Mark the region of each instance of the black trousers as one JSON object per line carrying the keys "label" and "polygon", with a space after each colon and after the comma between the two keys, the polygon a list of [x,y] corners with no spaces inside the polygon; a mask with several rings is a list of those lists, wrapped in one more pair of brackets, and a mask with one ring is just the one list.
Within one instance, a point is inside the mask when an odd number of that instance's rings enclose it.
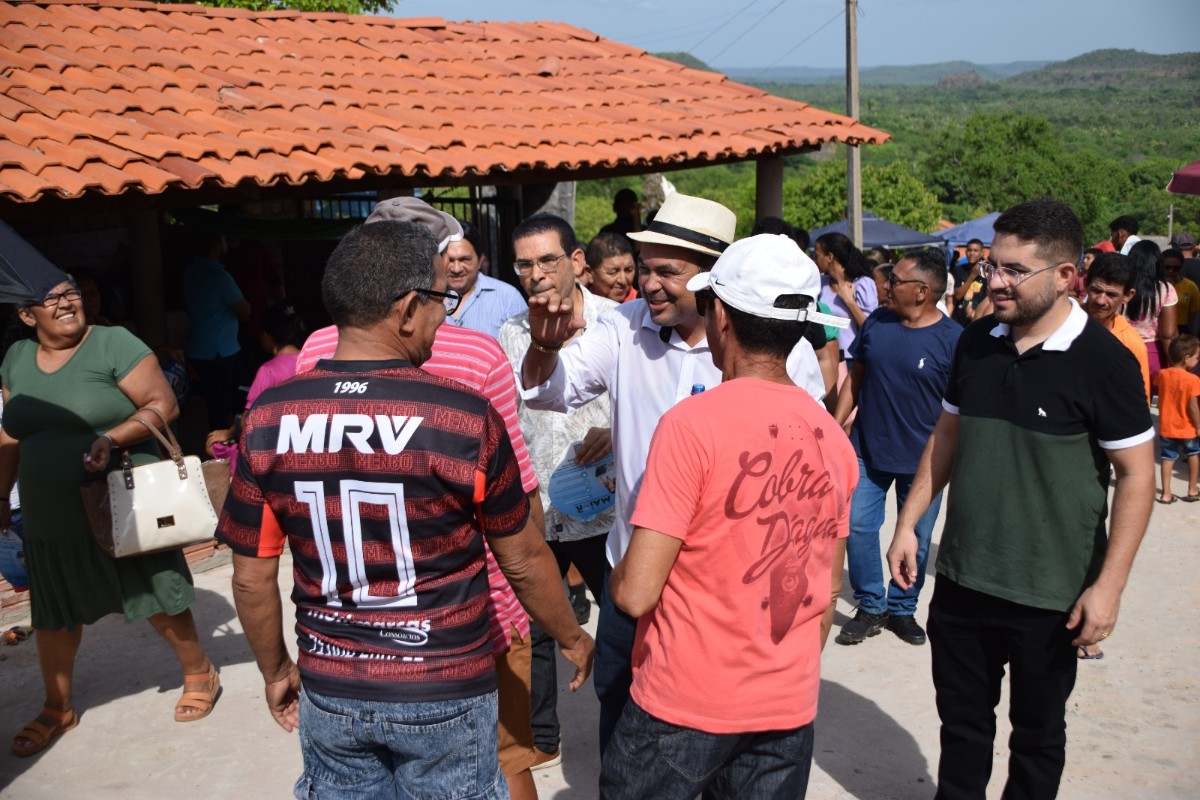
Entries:
{"label": "black trousers", "polygon": [[[531,619],[532,650],[531,655],[531,692],[530,699],[534,745],[543,752],[555,753],[560,747],[560,729],[557,713],[557,674],[555,642]],[[607,534],[569,542],[550,541],[548,544],[557,561],[561,576],[565,576],[571,563],[575,564],[595,600],[599,603],[604,580],[604,570],[607,560],[605,547]]]}
{"label": "black trousers", "polygon": [[983,800],[992,767],[997,708],[1006,665],[1010,671],[1010,720],[1013,728],[1009,743],[1009,774],[1002,797],[1007,800],[1055,798],[1065,762],[1066,729],[1065,707],[1076,680],[1077,661],[1071,640],[1077,633],[1064,627],[1068,613],[1025,606],[966,588],[939,574],[930,606],[928,628],[937,708],[941,722],[937,798]]}

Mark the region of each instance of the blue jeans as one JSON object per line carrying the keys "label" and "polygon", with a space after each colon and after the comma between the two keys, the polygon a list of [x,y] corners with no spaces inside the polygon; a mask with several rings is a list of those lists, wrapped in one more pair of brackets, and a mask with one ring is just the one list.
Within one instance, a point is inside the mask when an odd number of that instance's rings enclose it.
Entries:
{"label": "blue jeans", "polygon": [[605,559],[603,586],[595,639],[595,653],[592,680],[600,704],[599,723],[599,745],[602,758],[629,698],[632,678],[631,660],[638,620],[629,616],[615,606],[608,589],[612,568]]}
{"label": "blue jeans", "polygon": [[507,784],[499,768],[497,748],[497,697],[495,692],[470,698],[418,703],[399,703],[352,699],[316,694],[305,689],[301,693],[299,734],[305,772],[293,788],[297,800],[340,800],[352,798],[415,798],[445,800],[508,800]]}
{"label": "blue jeans", "polygon": [[918,542],[918,573],[911,589],[903,590],[889,579],[885,592],[884,582],[886,570],[880,554],[880,530],[884,522],[886,495],[892,484],[896,484],[897,508],[903,506],[913,482],[913,476],[872,470],[859,457],[860,479],[851,501],[850,529],[847,545],[848,572],[856,603],[863,612],[878,615],[886,612],[899,616],[915,615],[918,596],[925,580],[927,556],[932,533],[940,508],[942,493],[934,497],[928,509],[915,526]]}
{"label": "blue jeans", "polygon": [[604,800],[640,800],[644,798],[690,800],[700,795],[706,800],[721,798],[753,798],[760,800],[775,798],[805,798],[809,778],[814,740],[814,729],[812,723],[792,730],[725,734],[713,734],[674,725],[653,717],[631,701],[627,705],[603,760],[599,795]]}

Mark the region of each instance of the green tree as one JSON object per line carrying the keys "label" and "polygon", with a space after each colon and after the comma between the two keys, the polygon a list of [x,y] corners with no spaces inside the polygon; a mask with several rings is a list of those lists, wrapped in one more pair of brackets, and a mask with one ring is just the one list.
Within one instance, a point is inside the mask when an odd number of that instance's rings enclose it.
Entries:
{"label": "green tree", "polygon": [[382,14],[392,8],[397,0],[158,0],[164,4],[185,3],[216,7],[240,8],[255,11],[292,10],[307,12],[331,12],[355,15],[370,14]]}
{"label": "green tree", "polygon": [[1010,113],[1006,114],[974,114],[961,122],[952,122],[929,139],[919,162],[920,173],[925,182],[946,205],[952,216],[970,217],[978,213],[1006,208],[1017,200],[1045,196],[1055,196],[1067,177],[1063,148],[1056,132],[1045,118]]}
{"label": "green tree", "polygon": [[[917,179],[905,163],[894,162],[880,167],[868,166],[863,169],[862,182],[863,208],[891,222],[921,231],[934,230],[941,216],[941,204],[936,196]],[[784,195],[784,217],[794,223],[813,229],[843,219],[847,212],[845,163],[840,160],[832,160],[823,164],[798,180],[785,180]]]}

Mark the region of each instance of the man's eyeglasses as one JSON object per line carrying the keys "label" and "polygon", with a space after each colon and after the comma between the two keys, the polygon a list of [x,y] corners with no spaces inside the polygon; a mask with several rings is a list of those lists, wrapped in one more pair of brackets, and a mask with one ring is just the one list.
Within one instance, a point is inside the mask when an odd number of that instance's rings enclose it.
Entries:
{"label": "man's eyeglasses", "polygon": [[549,275],[557,272],[559,262],[563,259],[568,257],[566,253],[556,256],[544,256],[536,260],[518,260],[514,262],[513,266],[518,275],[525,275],[529,274],[535,265],[541,270],[543,274]]}
{"label": "man's eyeglasses", "polygon": [[898,279],[893,271],[889,270],[886,274],[886,280],[887,284],[894,287],[894,286],[913,283],[928,287],[928,284],[924,281],[916,279]]}
{"label": "man's eyeglasses", "polygon": [[1038,269],[1026,272],[1017,271],[1007,267],[1001,267],[984,260],[979,262],[980,273],[985,281],[990,281],[993,275],[999,276],[1002,282],[1009,287],[1015,287],[1029,278],[1042,272],[1059,267],[1061,264],[1054,264]]}
{"label": "man's eyeglasses", "polygon": [[452,289],[446,292],[441,292],[430,289],[417,288],[408,290],[393,298],[393,303],[402,298],[410,292],[415,292],[426,296],[444,299],[443,300],[447,314],[453,314],[458,307],[461,300],[461,294],[457,291]]}
{"label": "man's eyeglasses", "polygon": [[701,289],[695,292],[695,299],[697,311],[701,317],[706,316],[708,308],[716,296],[712,289]]}
{"label": "man's eyeglasses", "polygon": [[72,302],[81,300],[81,293],[79,289],[73,287],[62,292],[56,293],[49,293],[39,302],[34,304],[44,308],[53,308],[57,307],[61,300],[65,299]]}

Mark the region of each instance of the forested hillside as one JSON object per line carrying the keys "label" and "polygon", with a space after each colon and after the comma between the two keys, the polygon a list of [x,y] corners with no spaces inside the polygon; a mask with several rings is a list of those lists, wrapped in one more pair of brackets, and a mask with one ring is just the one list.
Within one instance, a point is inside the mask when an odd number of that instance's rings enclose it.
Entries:
{"label": "forested hillside", "polygon": [[[940,217],[957,223],[1035,195],[1053,196],[1070,203],[1080,212],[1092,241],[1107,235],[1107,221],[1126,212],[1139,218],[1145,233],[1166,234],[1168,205],[1175,204],[1175,226],[1200,232],[1200,199],[1167,194],[1164,190],[1172,171],[1200,157],[1200,52],[1160,56],[1125,50],[1101,50],[1002,79],[965,81],[946,78],[933,85],[862,84],[860,101],[862,121],[894,135],[889,144],[864,148],[864,205],[880,215],[911,226],[932,229]],[[840,149],[829,164],[807,156],[790,159],[785,172],[785,217],[811,229],[844,216],[844,180]],[[738,213],[742,233],[752,224],[754,167],[750,164],[667,174],[679,189],[723,201]],[[611,194],[622,185],[640,190],[640,179],[580,183],[577,221],[581,236],[589,236],[608,219]],[[845,108],[844,86],[837,84],[762,83],[767,91],[839,112]],[[972,74],[977,65],[963,64],[962,74]],[[911,75],[930,74],[914,66]]]}

